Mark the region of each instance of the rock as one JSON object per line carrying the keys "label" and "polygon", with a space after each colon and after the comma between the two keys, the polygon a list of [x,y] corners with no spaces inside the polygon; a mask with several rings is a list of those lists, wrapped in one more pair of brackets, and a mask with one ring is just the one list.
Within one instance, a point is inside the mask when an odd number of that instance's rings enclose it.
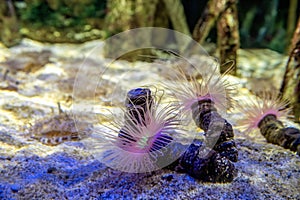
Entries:
{"label": "rock", "polygon": [[49,58],[51,54],[51,52],[50,51],[46,51],[38,52],[35,51],[31,52],[25,52],[15,55],[7,60],[6,62],[2,63],[0,63],[7,67],[7,69],[13,73],[16,73],[16,71],[23,71],[27,73],[30,72],[34,72],[38,70],[43,67],[43,66],[49,62]]}
{"label": "rock", "polygon": [[256,87],[261,87],[257,80],[261,81],[265,81],[264,84],[270,85],[270,88],[274,88],[279,89],[281,85],[282,78],[285,71],[285,66],[287,62],[288,58],[287,56],[283,55],[271,50],[267,49],[238,49],[238,60],[237,64],[238,68],[238,73],[242,75],[242,77],[249,78],[250,80],[251,86],[247,87],[250,89],[256,90],[255,86]]}
{"label": "rock", "polygon": [[171,174],[165,174],[161,176],[162,180],[171,181],[173,179],[173,175]]}
{"label": "rock", "polygon": [[12,184],[11,187],[12,192],[14,192],[14,193],[19,191],[21,189],[19,184]]}
{"label": "rock", "polygon": [[57,82],[59,80],[59,76],[58,75],[53,73],[48,73],[50,74],[43,74],[37,77],[38,79],[46,81],[50,81]]}
{"label": "rock", "polygon": [[0,143],[4,143],[10,145],[16,146],[17,147],[21,147],[25,145],[25,144],[17,139],[10,135],[12,133],[6,133],[5,131],[1,131],[0,129]]}

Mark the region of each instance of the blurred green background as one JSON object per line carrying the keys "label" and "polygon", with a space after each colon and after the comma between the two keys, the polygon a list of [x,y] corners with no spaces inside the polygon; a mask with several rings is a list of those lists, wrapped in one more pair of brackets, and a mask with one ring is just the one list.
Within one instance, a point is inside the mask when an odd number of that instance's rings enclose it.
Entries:
{"label": "blurred green background", "polygon": [[[67,42],[76,43],[101,38],[105,38],[123,30],[118,26],[113,26],[114,23],[123,23],[124,29],[150,25],[146,23],[140,23],[136,21],[126,21],[126,16],[139,16],[140,20],[148,21],[147,13],[141,13],[137,14],[139,6],[151,6],[156,5],[154,15],[154,26],[173,28],[174,26],[170,20],[170,16],[166,15],[165,5],[157,0],[144,1],[132,0],[116,1],[102,0],[4,0],[0,2],[0,18],[1,38],[2,42],[8,46],[12,46],[18,43],[20,37],[26,37],[37,40],[47,42]],[[241,48],[268,48],[282,53],[286,52],[289,43],[300,11],[297,0],[267,0],[269,1],[254,0],[250,1],[240,0],[238,3],[238,12]],[[188,28],[192,32],[195,25],[201,16],[208,1],[209,0],[181,0]],[[112,19],[110,13],[118,11],[118,9],[112,9],[111,6],[120,7],[120,14],[123,15],[123,19]],[[209,42],[216,42],[216,29],[213,29],[205,40]],[[110,19],[106,20],[109,14]]]}

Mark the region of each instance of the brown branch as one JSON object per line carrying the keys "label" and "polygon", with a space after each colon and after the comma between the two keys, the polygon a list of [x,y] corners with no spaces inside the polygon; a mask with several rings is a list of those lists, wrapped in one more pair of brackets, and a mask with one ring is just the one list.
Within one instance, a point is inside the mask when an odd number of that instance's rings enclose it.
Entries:
{"label": "brown branch", "polygon": [[209,0],[204,11],[202,15],[198,21],[194,29],[193,34],[193,39],[202,44],[209,33],[211,29],[214,25],[220,15],[226,8],[229,0]]}
{"label": "brown branch", "polygon": [[293,109],[293,114],[294,112],[296,122],[300,122],[300,17],[299,17],[297,26],[292,39],[290,48],[291,50],[287,64],[283,80],[280,91],[281,91],[282,95],[284,98],[289,100]]}
{"label": "brown branch", "polygon": [[187,24],[186,17],[185,15],[183,6],[180,0],[163,0],[164,3],[170,19],[174,28],[174,29],[187,35],[190,35],[190,32]]}
{"label": "brown branch", "polygon": [[240,42],[238,26],[238,20],[237,13],[236,0],[231,0],[224,12],[222,12],[220,18],[217,22],[217,31],[218,39],[217,41],[218,45],[218,49],[221,66],[221,73],[228,71],[228,69],[232,67],[231,74],[236,75],[236,65],[237,51],[240,45]]}

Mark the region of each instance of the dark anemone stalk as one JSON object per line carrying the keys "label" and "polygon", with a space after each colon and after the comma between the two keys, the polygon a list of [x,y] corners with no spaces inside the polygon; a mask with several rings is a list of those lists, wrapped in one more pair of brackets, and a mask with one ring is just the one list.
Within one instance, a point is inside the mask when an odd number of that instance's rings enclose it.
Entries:
{"label": "dark anemone stalk", "polygon": [[[226,158],[221,156],[215,151],[205,147],[205,144],[200,141],[195,142],[190,145],[184,145],[181,143],[170,143],[174,139],[168,135],[158,135],[155,139],[153,145],[149,145],[152,149],[147,150],[150,152],[162,149],[163,157],[159,158],[163,160],[167,158],[175,158],[180,157],[175,162],[168,166],[169,169],[184,172],[202,181],[213,182],[231,182],[236,174],[235,166]],[[127,110],[127,117],[135,121],[129,124],[140,124],[142,123],[149,124],[143,120],[147,118],[141,110],[148,109],[146,110],[153,109],[153,98],[149,89],[145,88],[139,88],[131,90],[127,94],[127,98],[125,103]],[[118,137],[125,138],[128,143],[136,142],[134,138],[122,132],[122,136],[120,133]],[[162,148],[169,144],[170,144],[170,148]],[[157,163],[162,162],[159,159]]]}
{"label": "dark anemone stalk", "polygon": [[[168,148],[169,151],[164,151],[165,156],[173,156],[180,155],[178,159],[166,168],[179,172],[186,173],[204,182],[212,182],[225,183],[232,182],[237,173],[234,164],[228,159],[212,149],[205,146],[205,143],[199,140],[194,140],[192,144],[186,145],[179,143],[171,143],[172,148]],[[187,149],[181,155],[182,149]]]}
{"label": "dark anemone stalk", "polygon": [[125,117],[130,117],[127,121],[131,119],[136,119],[137,123],[141,123],[145,121],[145,118],[144,111],[152,109],[153,105],[153,97],[151,94],[151,90],[147,88],[137,88],[130,90],[127,94],[127,96],[125,101],[125,105],[127,116],[125,113]]}
{"label": "dark anemone stalk", "polygon": [[208,145],[210,146],[222,156],[226,157],[231,161],[236,162],[238,158],[238,154],[235,143],[233,139],[234,135],[232,125],[220,115],[218,111],[226,109],[228,103],[231,107],[232,100],[230,97],[234,90],[224,77],[219,75],[214,71],[208,76],[204,77],[199,81],[193,76],[188,77],[179,69],[176,73],[176,80],[170,84],[165,84],[166,88],[172,91],[172,95],[181,102],[182,107],[184,111],[192,113],[193,120],[198,127],[204,130]]}
{"label": "dark anemone stalk", "polygon": [[300,155],[300,130],[296,128],[292,127],[286,127],[283,122],[287,121],[291,116],[289,114],[291,110],[288,106],[288,101],[278,98],[277,92],[270,94],[263,94],[261,99],[258,98],[254,99],[248,98],[248,102],[240,103],[239,108],[244,115],[243,119],[238,122],[243,130],[244,128],[246,132],[250,132],[255,129],[259,129],[261,134],[265,137],[268,142],[279,145],[287,149],[297,152],[298,155]]}
{"label": "dark anemone stalk", "polygon": [[[179,120],[176,120],[176,115],[174,115],[175,107],[171,109],[161,110],[159,111],[158,107],[160,103],[160,100],[158,100],[155,105],[156,97],[151,95],[151,90],[147,88],[137,88],[131,90],[127,93],[127,97],[125,103],[126,111],[124,116],[125,120],[124,127],[120,130],[119,137],[123,143],[124,147],[126,143],[132,144],[132,142],[139,144],[141,148],[143,145],[147,146],[146,143],[149,143],[147,151],[152,152],[156,150],[159,150],[167,145],[172,141],[172,137],[168,134],[164,134],[163,130],[166,131],[172,131],[172,125],[179,125]],[[140,137],[141,130],[137,130],[141,127],[146,128],[146,131],[153,132],[153,138],[145,137]],[[157,122],[153,121],[155,115]],[[138,135],[131,135],[135,133]]]}
{"label": "dark anemone stalk", "polygon": [[234,165],[226,158],[221,156],[215,151],[205,147],[205,144],[200,141],[192,143],[193,139],[185,139],[191,136],[186,130],[181,129],[181,121],[179,115],[178,104],[171,104],[161,107],[161,98],[157,98],[156,95],[152,95],[150,90],[146,88],[136,88],[128,92],[125,103],[124,118],[124,122],[120,122],[118,118],[113,118],[112,126],[107,126],[107,131],[101,130],[101,134],[105,136],[109,139],[110,143],[105,143],[108,148],[102,157],[102,162],[115,169],[127,172],[148,172],[166,167],[175,171],[184,172],[202,181],[217,182],[231,182],[235,176],[236,172]]}
{"label": "dark anemone stalk", "polygon": [[224,183],[233,181],[234,177],[236,176],[237,172],[233,163],[228,159],[215,151],[205,147],[205,144],[200,142],[195,142],[191,144],[184,154],[179,158],[178,162],[178,166],[180,166],[182,171],[186,172],[192,176],[197,178],[205,182],[217,182]]}

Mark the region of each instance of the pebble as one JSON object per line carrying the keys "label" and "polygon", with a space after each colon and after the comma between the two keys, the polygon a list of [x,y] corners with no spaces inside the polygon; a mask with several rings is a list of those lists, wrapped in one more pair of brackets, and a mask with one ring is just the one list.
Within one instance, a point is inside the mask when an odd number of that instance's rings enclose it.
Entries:
{"label": "pebble", "polygon": [[22,187],[18,184],[12,184],[11,187],[12,192],[18,192],[21,188]]}
{"label": "pebble", "polygon": [[162,180],[172,181],[171,180],[173,179],[173,175],[171,174],[165,174],[161,176]]}

